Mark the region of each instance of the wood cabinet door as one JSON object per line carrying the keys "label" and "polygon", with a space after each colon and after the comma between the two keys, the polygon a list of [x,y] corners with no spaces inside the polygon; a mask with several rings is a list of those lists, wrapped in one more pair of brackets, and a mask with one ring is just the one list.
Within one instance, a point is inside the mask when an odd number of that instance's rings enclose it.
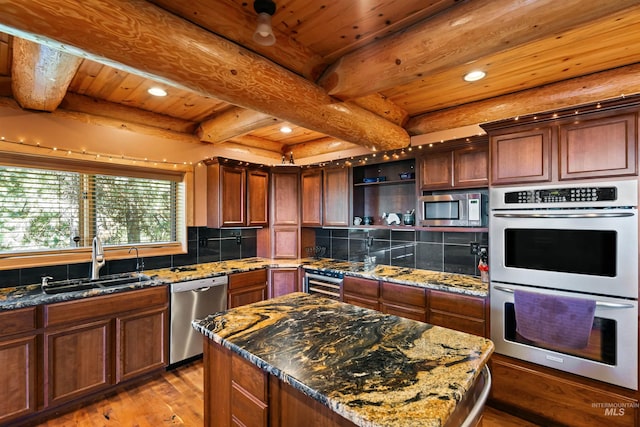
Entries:
{"label": "wood cabinet door", "polygon": [[298,190],[299,176],[297,168],[295,171],[279,171],[273,172],[271,177],[272,183],[272,225],[276,226],[281,225],[298,225],[299,221]]}
{"label": "wood cabinet door", "polygon": [[551,164],[552,160],[551,149],[551,127],[543,127],[531,130],[492,136],[490,142],[491,184],[505,184],[539,182],[551,181]]}
{"label": "wood cabinet door", "polygon": [[422,190],[445,189],[453,187],[453,159],[452,152],[448,151],[444,152],[438,152],[426,154],[420,160],[420,181]]}
{"label": "wood cabinet door", "polygon": [[299,274],[297,268],[278,268],[278,269],[269,269],[269,293],[268,291],[269,299],[298,291],[298,278]]}
{"label": "wood cabinet door", "polygon": [[299,257],[299,240],[300,231],[298,227],[273,227],[272,232],[272,243],[273,245],[272,258],[283,258],[290,259]]}
{"label": "wood cabinet door", "polygon": [[322,178],[323,180],[322,170],[312,170],[301,173],[301,226],[322,226]]}
{"label": "wood cabinet door", "polygon": [[350,180],[349,178],[350,169],[346,168],[328,168],[324,170],[323,185],[323,226],[350,226]]}
{"label": "wood cabinet door", "polygon": [[166,366],[167,362],[167,306],[160,308],[116,318],[116,382],[118,383],[128,379]]}
{"label": "wood cabinet door", "polygon": [[264,300],[267,298],[267,271],[264,269],[246,272],[236,273],[229,275],[228,294],[228,308],[232,308]]}
{"label": "wood cabinet door", "polygon": [[246,170],[242,168],[231,167],[227,166],[220,166],[220,189],[221,195],[220,199],[221,221],[221,226],[241,226],[246,224],[245,213],[246,181]]}
{"label": "wood cabinet door", "polygon": [[111,366],[112,354],[111,348],[112,336],[112,320],[104,320],[44,333],[45,368],[45,406],[50,406],[70,400],[107,387],[112,383],[112,370]]}
{"label": "wood cabinet door", "polygon": [[0,384],[0,425],[23,416],[36,412],[38,387],[36,386],[37,366],[37,339],[35,335],[0,342]]}
{"label": "wood cabinet door", "polygon": [[247,170],[247,226],[268,225],[268,201],[269,175],[266,171],[258,170]]}
{"label": "wood cabinet door", "polygon": [[456,150],[453,152],[454,158],[454,178],[453,187],[464,188],[487,187],[489,183],[489,159],[488,146],[482,147],[471,147],[467,149]]}
{"label": "wood cabinet door", "polygon": [[560,125],[559,154],[560,152],[559,179],[564,180],[627,175],[637,175],[637,137],[636,114],[621,115]]}

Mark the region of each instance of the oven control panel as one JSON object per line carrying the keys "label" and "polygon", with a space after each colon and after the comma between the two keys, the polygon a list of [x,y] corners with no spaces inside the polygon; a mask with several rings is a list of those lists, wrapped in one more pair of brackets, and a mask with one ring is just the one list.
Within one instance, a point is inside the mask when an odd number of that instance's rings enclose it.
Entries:
{"label": "oven control panel", "polygon": [[505,204],[538,203],[553,203],[576,202],[613,201],[615,201],[617,197],[616,187],[573,187],[569,188],[539,189],[517,191],[505,193]]}

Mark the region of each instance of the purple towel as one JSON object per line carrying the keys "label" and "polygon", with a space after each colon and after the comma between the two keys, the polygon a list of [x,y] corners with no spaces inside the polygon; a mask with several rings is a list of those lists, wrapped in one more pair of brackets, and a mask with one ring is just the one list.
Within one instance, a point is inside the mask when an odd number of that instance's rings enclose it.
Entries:
{"label": "purple towel", "polygon": [[515,290],[514,297],[517,331],[520,335],[529,340],[546,343],[552,345],[577,349],[581,349],[587,346],[592,327],[595,310],[595,301],[571,297],[558,296]]}

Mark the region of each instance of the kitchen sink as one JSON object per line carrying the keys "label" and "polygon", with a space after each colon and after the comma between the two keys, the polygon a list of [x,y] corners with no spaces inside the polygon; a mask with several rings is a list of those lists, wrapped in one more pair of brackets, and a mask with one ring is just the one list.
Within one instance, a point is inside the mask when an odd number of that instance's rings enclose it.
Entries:
{"label": "kitchen sink", "polygon": [[44,292],[48,294],[54,294],[77,291],[94,289],[107,288],[122,285],[132,284],[151,280],[151,277],[138,273],[125,273],[123,274],[109,275],[101,277],[97,279],[82,278],[48,282],[47,284],[42,286]]}

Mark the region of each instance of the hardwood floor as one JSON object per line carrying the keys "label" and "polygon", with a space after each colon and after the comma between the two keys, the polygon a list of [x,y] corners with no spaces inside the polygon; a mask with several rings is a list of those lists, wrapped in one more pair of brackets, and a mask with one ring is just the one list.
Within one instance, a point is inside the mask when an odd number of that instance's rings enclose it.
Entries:
{"label": "hardwood floor", "polygon": [[[141,385],[125,387],[116,394],[108,395],[103,399],[73,412],[67,413],[38,425],[46,427],[96,426],[111,427],[140,427],[185,426],[199,427],[203,425],[203,386],[202,361],[199,360],[164,373]],[[536,425],[492,408],[485,409],[482,427],[538,427]]]}

